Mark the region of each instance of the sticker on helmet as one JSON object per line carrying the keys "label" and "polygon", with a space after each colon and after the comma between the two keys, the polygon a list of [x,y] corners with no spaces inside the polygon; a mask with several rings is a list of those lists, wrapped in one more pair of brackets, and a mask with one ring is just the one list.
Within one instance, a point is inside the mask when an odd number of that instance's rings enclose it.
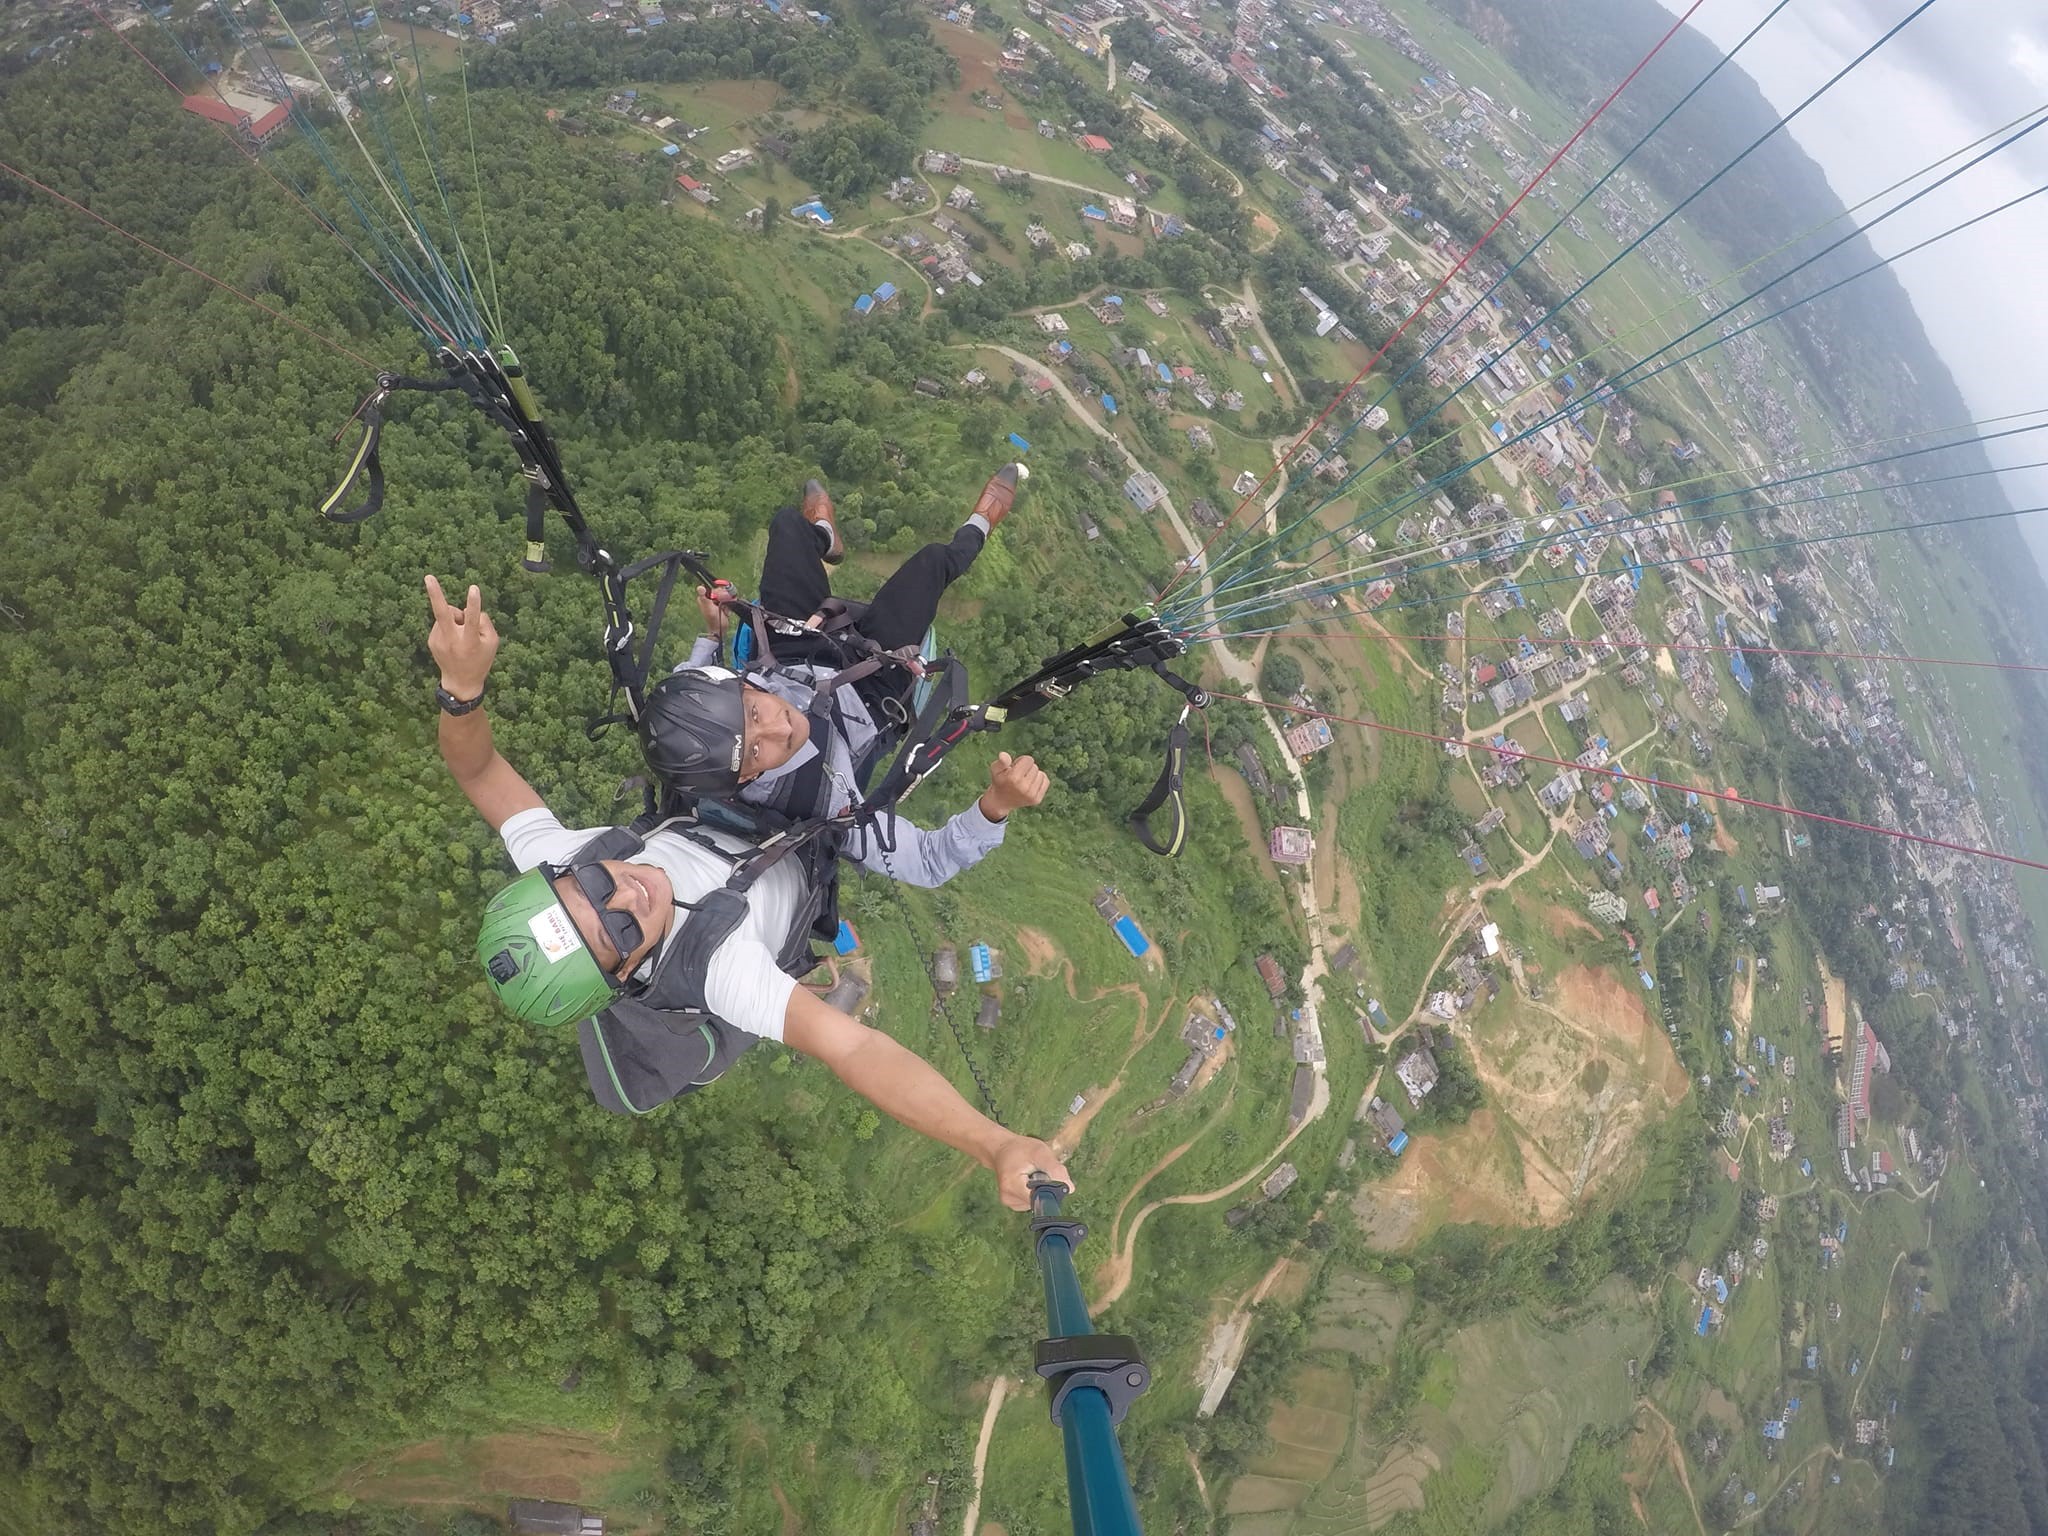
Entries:
{"label": "sticker on helmet", "polygon": [[550,964],[559,962],[585,947],[583,941],[562,905],[558,903],[530,918],[528,924],[531,934]]}

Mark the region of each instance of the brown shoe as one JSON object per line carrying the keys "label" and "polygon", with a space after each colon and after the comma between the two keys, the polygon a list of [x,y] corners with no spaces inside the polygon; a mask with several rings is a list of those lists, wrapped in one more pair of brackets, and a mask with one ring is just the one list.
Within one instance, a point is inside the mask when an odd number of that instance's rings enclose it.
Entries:
{"label": "brown shoe", "polygon": [[845,558],[846,550],[834,519],[832,498],[820,481],[812,479],[805,482],[801,502],[801,514],[804,520],[824,530],[828,534],[829,546],[822,557],[827,564],[838,564]]}
{"label": "brown shoe", "polygon": [[1028,469],[1021,463],[1010,463],[999,470],[986,484],[969,514],[984,517],[992,532],[1009,513],[1022,482],[1028,478]]}

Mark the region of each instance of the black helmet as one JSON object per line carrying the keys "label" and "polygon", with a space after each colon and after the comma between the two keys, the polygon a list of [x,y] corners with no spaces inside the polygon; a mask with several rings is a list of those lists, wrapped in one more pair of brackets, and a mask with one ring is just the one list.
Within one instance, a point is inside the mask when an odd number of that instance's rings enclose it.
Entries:
{"label": "black helmet", "polygon": [[735,795],[739,789],[743,746],[745,684],[737,673],[715,665],[673,672],[650,691],[637,725],[648,766],[664,786],[692,795],[719,797]]}

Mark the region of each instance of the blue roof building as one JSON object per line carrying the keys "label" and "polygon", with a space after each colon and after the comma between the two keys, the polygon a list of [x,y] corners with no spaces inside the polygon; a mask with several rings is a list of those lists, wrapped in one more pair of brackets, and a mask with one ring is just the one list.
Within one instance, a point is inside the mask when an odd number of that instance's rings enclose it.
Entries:
{"label": "blue roof building", "polygon": [[1173,382],[1173,375],[1171,369],[1167,364],[1162,362],[1154,364],[1156,373],[1162,383],[1170,386]]}
{"label": "blue roof building", "polygon": [[666,144],[663,148],[662,153],[667,157],[673,158],[679,156],[680,152],[679,146],[672,144]]}
{"label": "blue roof building", "polygon": [[986,983],[993,979],[994,972],[993,959],[990,947],[984,943],[976,943],[969,946],[969,959],[974,980],[978,983]]}
{"label": "blue roof building", "polygon": [[1405,1149],[1409,1141],[1408,1133],[1403,1130],[1396,1133],[1394,1137],[1388,1142],[1388,1149],[1390,1153],[1398,1157]]}
{"label": "blue roof building", "polygon": [[1118,412],[1117,402],[1111,394],[1104,392],[1100,397],[1100,402],[1107,414],[1114,415]]}
{"label": "blue roof building", "polygon": [[[790,209],[792,216],[802,219],[810,219],[822,227],[830,227],[833,223],[833,217],[821,200],[811,199]],[[770,5],[774,5],[775,0],[767,0]]]}
{"label": "blue roof building", "polygon": [[1107,212],[1090,204],[1082,206],[1081,215],[1086,219],[1099,222],[1106,221],[1108,217]]}
{"label": "blue roof building", "polygon": [[1028,452],[1031,446],[1029,442],[1013,431],[1008,436],[1008,442],[1022,452]]}
{"label": "blue roof building", "polygon": [[1131,916],[1125,915],[1117,918],[1112,925],[1119,938],[1134,957],[1143,957],[1151,947],[1150,942]]}
{"label": "blue roof building", "polygon": [[873,295],[864,292],[855,299],[853,307],[857,314],[864,316],[870,313],[875,305],[875,300]]}
{"label": "blue roof building", "polygon": [[898,295],[898,291],[893,283],[885,281],[876,285],[874,292],[874,298],[877,304],[887,304],[893,301]]}

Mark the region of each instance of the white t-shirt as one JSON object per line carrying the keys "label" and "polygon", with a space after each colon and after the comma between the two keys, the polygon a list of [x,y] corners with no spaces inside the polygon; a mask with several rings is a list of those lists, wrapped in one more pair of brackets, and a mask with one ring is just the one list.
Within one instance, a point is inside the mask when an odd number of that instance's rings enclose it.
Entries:
{"label": "white t-shirt", "polygon": [[[713,955],[706,974],[706,1000],[712,1012],[735,1027],[767,1039],[782,1040],[786,1003],[798,983],[775,964],[805,896],[798,854],[770,867],[748,891],[748,916]],[[540,807],[515,814],[502,825],[499,833],[516,867],[523,873],[543,863],[563,863],[605,828],[566,830],[550,810]],[[727,883],[731,867],[685,837],[658,831],[649,836],[639,862],[657,866],[668,875],[676,898],[693,902]],[[678,910],[662,951],[673,941],[689,914]],[[741,852],[746,844],[713,834],[720,844]]]}

